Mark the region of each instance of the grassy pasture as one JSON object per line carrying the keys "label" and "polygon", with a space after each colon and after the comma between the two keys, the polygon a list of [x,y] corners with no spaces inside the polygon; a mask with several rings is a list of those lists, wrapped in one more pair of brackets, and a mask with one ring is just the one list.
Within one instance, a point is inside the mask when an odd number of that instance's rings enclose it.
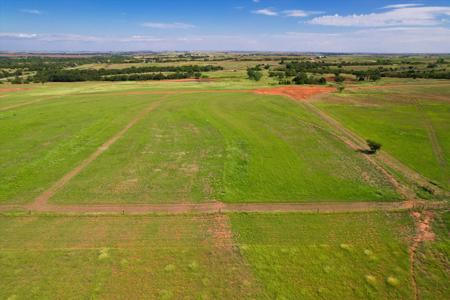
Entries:
{"label": "grassy pasture", "polygon": [[239,254],[231,249],[220,246],[216,232],[219,220],[214,216],[60,216],[0,216],[0,299],[104,299],[108,298],[137,299],[246,299],[261,298],[261,289]]}
{"label": "grassy pasture", "polygon": [[80,96],[74,97],[63,96],[55,98],[44,100],[36,104],[0,112],[0,138],[2,146],[0,148],[0,176],[2,180],[0,187],[0,203],[20,203],[29,202],[84,159],[111,136],[125,126],[130,119],[157,97],[143,97],[129,96],[124,102],[121,96]]}
{"label": "grassy pasture", "polygon": [[261,281],[270,299],[413,299],[406,235],[411,233],[413,229],[412,221],[407,213],[380,214],[376,213],[365,214],[356,214],[311,215],[293,214],[235,214],[231,216],[232,226],[239,249],[248,262],[257,279]]}
{"label": "grassy pasture", "polygon": [[[123,137],[63,188],[51,201],[57,203],[154,203],[199,202],[211,200],[221,200],[227,202],[369,201],[396,200],[398,196],[383,176],[375,170],[357,153],[349,149],[328,132],[330,128],[300,104],[277,96],[264,96],[247,93],[194,93],[165,96],[158,107],[132,128]],[[320,130],[314,126],[324,126]],[[149,95],[140,95],[144,99]]]}
{"label": "grassy pasture", "polygon": [[385,150],[410,167],[445,188],[450,189],[450,137],[448,133],[450,129],[450,103],[450,85],[441,83],[432,86],[412,85],[405,86],[387,87],[382,89],[350,90],[339,95],[327,96],[315,104],[329,113],[344,125],[365,138],[381,142]]}

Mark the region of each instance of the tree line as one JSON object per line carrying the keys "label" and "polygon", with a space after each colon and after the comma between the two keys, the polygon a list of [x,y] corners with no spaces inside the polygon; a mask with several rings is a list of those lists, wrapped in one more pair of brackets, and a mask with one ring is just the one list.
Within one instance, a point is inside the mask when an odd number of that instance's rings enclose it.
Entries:
{"label": "tree line", "polygon": [[221,67],[208,65],[206,66],[188,65],[190,66],[159,66],[135,67],[120,69],[69,69],[49,69],[38,71],[31,79],[32,82],[67,82],[90,81],[115,81],[160,80],[172,79],[195,78],[201,78],[201,72],[208,72],[222,69]]}

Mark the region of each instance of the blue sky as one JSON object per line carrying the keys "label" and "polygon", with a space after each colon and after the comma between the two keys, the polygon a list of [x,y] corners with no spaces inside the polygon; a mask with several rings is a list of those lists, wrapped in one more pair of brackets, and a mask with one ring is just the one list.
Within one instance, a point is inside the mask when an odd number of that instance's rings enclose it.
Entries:
{"label": "blue sky", "polygon": [[231,0],[227,1],[133,0],[124,1],[112,0],[87,1],[15,0],[0,0],[0,51],[101,51],[182,50],[313,51],[336,52],[450,52],[450,1],[361,1],[345,0],[341,1],[319,0],[314,1],[274,0]]}

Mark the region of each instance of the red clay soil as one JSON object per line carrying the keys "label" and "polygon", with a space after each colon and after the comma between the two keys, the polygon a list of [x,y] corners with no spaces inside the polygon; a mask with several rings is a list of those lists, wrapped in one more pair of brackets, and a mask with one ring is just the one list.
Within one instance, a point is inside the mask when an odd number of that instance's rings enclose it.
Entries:
{"label": "red clay soil", "polygon": [[426,241],[435,241],[435,235],[432,229],[432,223],[434,215],[432,211],[425,211],[421,213],[417,211],[411,213],[416,225],[416,233],[412,241],[412,243],[409,249],[410,265],[410,272],[412,275],[412,285],[414,293],[414,299],[419,299],[419,291],[417,287],[417,283],[415,273],[415,260],[419,246]]}
{"label": "red clay soil", "polygon": [[27,90],[31,90],[31,88],[21,88],[17,87],[19,88],[0,88],[0,93],[16,92],[19,91]]}
{"label": "red clay soil", "polygon": [[216,79],[206,78],[186,78],[182,79],[174,79],[162,80],[159,82],[209,82],[216,81]]}
{"label": "red clay soil", "polygon": [[289,97],[296,100],[304,100],[308,98],[317,94],[330,92],[336,89],[329,87],[321,87],[317,86],[313,87],[307,86],[284,86],[282,87],[270,88],[266,88],[253,90],[254,93],[266,95],[280,95]]}

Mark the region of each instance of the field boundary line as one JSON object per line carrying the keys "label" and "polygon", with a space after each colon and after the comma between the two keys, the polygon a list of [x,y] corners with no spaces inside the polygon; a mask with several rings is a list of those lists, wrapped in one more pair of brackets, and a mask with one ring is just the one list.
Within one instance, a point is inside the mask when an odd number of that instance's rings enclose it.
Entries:
{"label": "field boundary line", "polygon": [[73,214],[80,213],[102,213],[125,214],[142,214],[157,213],[166,214],[209,213],[231,213],[235,212],[262,213],[285,213],[294,212],[317,213],[334,213],[357,212],[388,211],[399,211],[415,209],[447,209],[449,206],[446,201],[428,201],[409,200],[400,202],[321,202],[293,203],[225,203],[217,201],[201,203],[144,204],[88,204],[84,205],[80,204],[51,204],[45,203],[38,205],[33,204],[23,205],[0,205],[0,212],[5,212],[17,210],[32,212],[65,213]]}
{"label": "field boundary line", "polygon": [[96,151],[65,175],[56,182],[48,189],[34,199],[32,206],[38,208],[46,205],[49,199],[68,182],[77,175],[118,140],[131,128],[143,118],[150,112],[156,108],[159,104],[159,102],[152,102],[149,106],[134,117],[125,127],[115,134],[108,140],[99,147],[98,147]]}

